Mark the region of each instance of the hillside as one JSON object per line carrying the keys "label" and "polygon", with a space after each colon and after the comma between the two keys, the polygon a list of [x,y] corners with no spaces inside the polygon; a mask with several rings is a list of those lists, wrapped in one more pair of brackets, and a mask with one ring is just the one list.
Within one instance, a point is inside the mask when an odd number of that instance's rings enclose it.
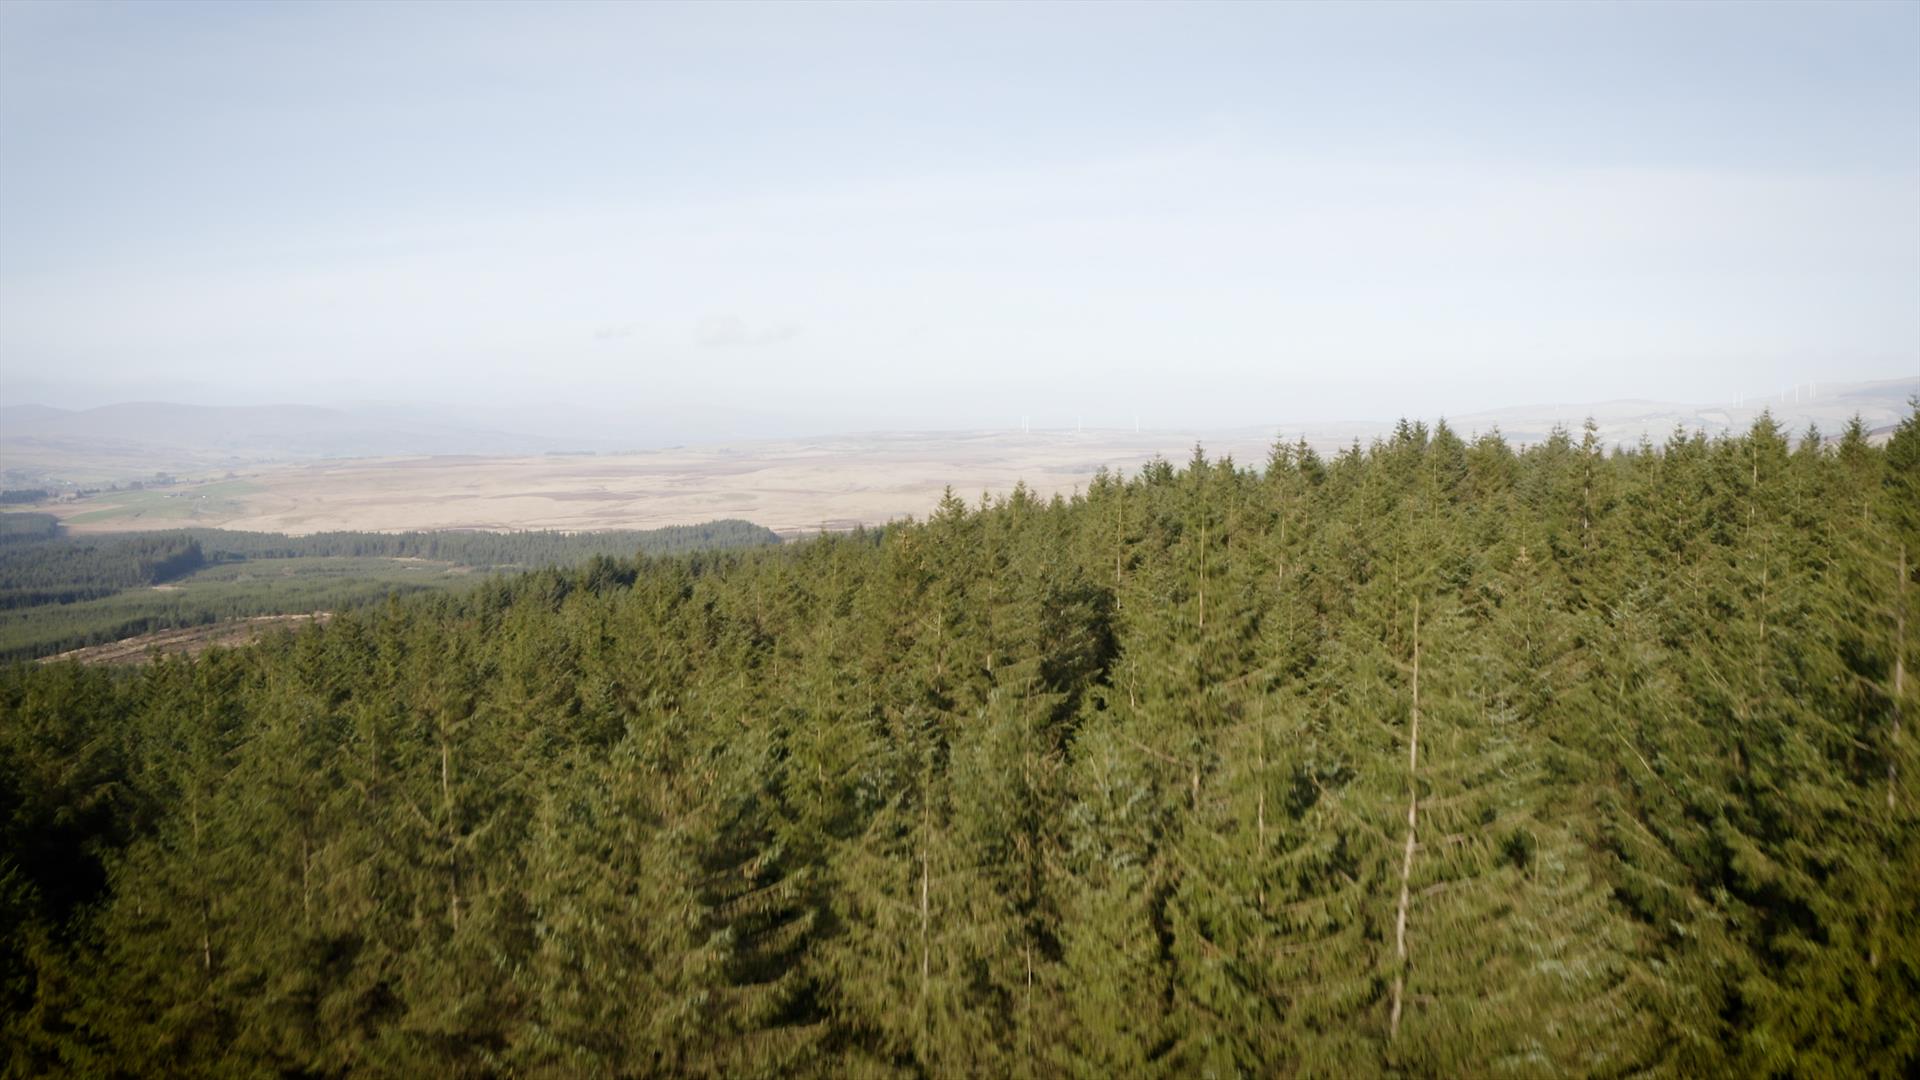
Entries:
{"label": "hillside", "polygon": [[757,550],[603,561],[340,613],[323,626],[127,672],[53,663],[0,670],[1,879],[0,1020],[14,1073],[657,1076],[1748,1076],[1909,1075],[1920,1062],[1920,809],[1914,715],[1920,540],[1920,414],[1878,446],[1859,428],[1826,446],[1770,424],[1610,455],[1597,435],[1549,438],[1526,449],[1417,424],[1331,457],[1285,442],[1257,465],[1207,456],[1090,477],[1074,498],[943,499],[925,520]]}

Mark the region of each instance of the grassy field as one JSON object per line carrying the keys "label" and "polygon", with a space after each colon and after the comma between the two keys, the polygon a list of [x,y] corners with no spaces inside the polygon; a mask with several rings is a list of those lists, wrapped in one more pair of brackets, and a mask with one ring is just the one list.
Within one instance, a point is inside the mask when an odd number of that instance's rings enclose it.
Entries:
{"label": "grassy field", "polygon": [[345,581],[374,582],[398,586],[454,584],[471,576],[474,570],[445,561],[410,558],[326,556],[246,560],[210,566],[182,580],[157,587],[166,590],[204,588],[221,585],[271,584],[282,587]]}
{"label": "grassy field", "polygon": [[224,521],[242,513],[246,507],[245,497],[263,491],[262,485],[246,480],[229,480],[186,487],[104,493],[89,500],[87,506],[95,507],[73,515],[66,520],[75,525],[112,525],[125,528],[163,527]]}

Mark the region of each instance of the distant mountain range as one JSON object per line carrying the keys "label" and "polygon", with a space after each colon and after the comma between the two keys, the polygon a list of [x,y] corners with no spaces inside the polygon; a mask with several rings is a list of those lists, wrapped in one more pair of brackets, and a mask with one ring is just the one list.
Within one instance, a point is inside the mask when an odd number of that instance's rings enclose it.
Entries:
{"label": "distant mountain range", "polygon": [[[577,450],[613,450],[612,441],[575,434],[526,433],[459,425],[426,408],[384,405],[342,408],[289,405],[225,407],[138,401],[76,411],[31,405],[0,407],[0,487],[124,483],[164,473],[195,477],[267,464],[350,458],[461,455],[512,457]],[[1796,436],[1812,425],[1831,437],[1857,414],[1872,432],[1885,432],[1909,414],[1909,401],[1920,395],[1920,376],[1871,382],[1818,384],[1776,397],[1715,404],[1694,404],[1641,400],[1519,406],[1445,417],[1463,436],[1495,430],[1517,443],[1539,443],[1560,425],[1576,434],[1589,416],[1607,445],[1633,445],[1644,437],[1660,443],[1677,428],[1711,435],[1748,428],[1764,409]],[[1378,422],[1307,423],[1185,434],[1209,445],[1267,444],[1276,434],[1329,450],[1386,433],[1392,425]]]}

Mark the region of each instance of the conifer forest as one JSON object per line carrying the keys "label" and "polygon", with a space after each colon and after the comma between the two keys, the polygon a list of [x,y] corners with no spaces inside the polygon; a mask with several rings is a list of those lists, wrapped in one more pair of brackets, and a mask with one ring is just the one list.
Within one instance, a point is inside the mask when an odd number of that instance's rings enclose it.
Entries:
{"label": "conifer forest", "polygon": [[1417,423],[1330,457],[1283,440],[1263,463],[1193,458],[1093,476],[1074,498],[946,498],[923,520],[769,547],[615,558],[390,599],[257,644],[123,670],[20,662],[0,669],[0,1019],[7,1076],[561,1077],[1904,1076],[1920,1065],[1920,761],[1914,729],[1920,638],[1920,412],[1888,436],[1783,432],[1765,417],[1743,434],[1606,448],[1590,427],[1525,447]]}

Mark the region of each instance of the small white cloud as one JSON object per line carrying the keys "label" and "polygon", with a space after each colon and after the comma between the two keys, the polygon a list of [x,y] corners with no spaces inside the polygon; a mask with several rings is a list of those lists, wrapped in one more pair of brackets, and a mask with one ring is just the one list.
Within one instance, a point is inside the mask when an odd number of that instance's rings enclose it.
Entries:
{"label": "small white cloud", "polygon": [[764,347],[789,341],[799,334],[799,326],[789,323],[754,325],[735,315],[715,315],[702,320],[695,330],[695,341],[704,348],[717,348]]}

